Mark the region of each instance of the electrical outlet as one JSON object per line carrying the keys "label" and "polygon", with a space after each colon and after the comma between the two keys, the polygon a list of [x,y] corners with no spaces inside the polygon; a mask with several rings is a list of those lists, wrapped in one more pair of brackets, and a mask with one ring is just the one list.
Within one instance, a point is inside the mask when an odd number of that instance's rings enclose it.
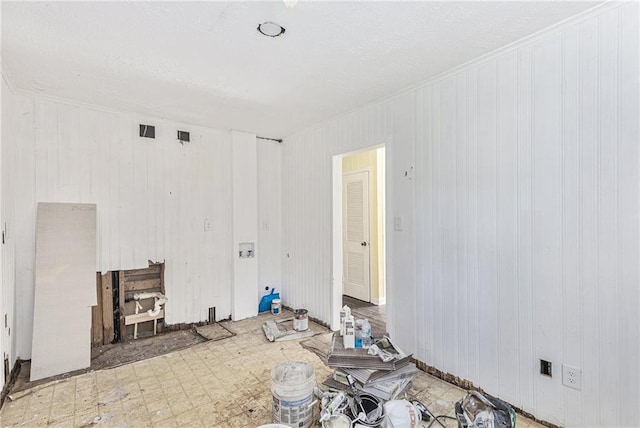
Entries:
{"label": "electrical outlet", "polygon": [[211,231],[212,229],[212,225],[209,219],[205,219],[204,222],[204,231]]}
{"label": "electrical outlet", "polygon": [[563,372],[562,379],[563,385],[574,389],[581,390],[582,386],[582,373],[580,369],[575,367],[570,366],[563,364],[562,366]]}

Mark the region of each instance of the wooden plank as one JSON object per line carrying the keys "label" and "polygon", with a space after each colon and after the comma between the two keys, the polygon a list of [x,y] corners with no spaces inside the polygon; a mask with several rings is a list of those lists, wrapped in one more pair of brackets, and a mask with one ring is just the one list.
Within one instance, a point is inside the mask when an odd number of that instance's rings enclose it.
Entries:
{"label": "wooden plank", "polygon": [[129,282],[125,280],[120,282],[123,284],[123,288],[125,292],[145,290],[154,289],[160,292],[161,286],[161,281],[159,277],[154,279],[148,279],[140,281],[133,282]]}
{"label": "wooden plank", "polygon": [[156,316],[150,316],[147,312],[143,312],[138,314],[134,314],[125,316],[125,325],[130,325],[143,322],[157,320],[155,319],[160,319],[164,317],[164,311],[162,308]]}
{"label": "wooden plank", "polygon": [[161,269],[160,274],[161,284],[160,289],[161,287],[161,293],[166,295],[165,290],[165,284],[164,280],[165,276],[165,263],[164,263],[159,264],[159,265]]}
{"label": "wooden plank", "polygon": [[[164,280],[165,276],[165,262],[158,264],[160,267],[160,289],[162,294],[166,295],[165,288],[165,284]],[[159,333],[163,333],[164,331],[165,322],[161,322],[163,323],[159,323],[156,327],[156,332]]]}
{"label": "wooden plank", "polygon": [[160,279],[160,273],[158,272],[150,272],[152,273],[140,274],[133,275],[125,274],[124,276],[124,280],[126,283],[130,283],[149,279]]}
{"label": "wooden plank", "polygon": [[101,277],[100,273],[96,273],[97,301],[97,305],[92,307],[92,327],[91,332],[92,342],[92,346],[100,346],[103,342],[103,329],[102,306],[102,294]]}
{"label": "wooden plank", "polygon": [[154,274],[158,275],[160,274],[162,269],[160,264],[154,264],[156,265],[151,265],[147,268],[130,270],[123,271],[125,277],[127,278],[132,276],[141,275]]}
{"label": "wooden plank", "polygon": [[102,313],[103,335],[103,344],[108,344],[113,340],[114,332],[113,302],[112,289],[113,289],[112,278],[112,273],[107,271],[102,277],[101,281]]}
{"label": "wooden plank", "polygon": [[119,310],[120,318],[119,316],[120,326],[120,341],[124,341],[126,336],[125,313],[125,293],[123,276],[123,271],[120,271],[118,278],[119,280]]}

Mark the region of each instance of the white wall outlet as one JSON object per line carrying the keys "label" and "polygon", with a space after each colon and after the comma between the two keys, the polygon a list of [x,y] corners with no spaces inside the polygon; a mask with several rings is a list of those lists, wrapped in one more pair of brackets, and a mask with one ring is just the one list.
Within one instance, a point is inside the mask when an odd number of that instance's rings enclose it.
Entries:
{"label": "white wall outlet", "polygon": [[578,368],[563,364],[562,367],[562,381],[565,386],[578,390],[582,390],[582,371]]}
{"label": "white wall outlet", "polygon": [[269,231],[269,224],[270,223],[264,222],[262,226],[263,226],[263,231]]}
{"label": "white wall outlet", "polygon": [[209,219],[204,219],[204,231],[211,231],[212,229],[212,225]]}

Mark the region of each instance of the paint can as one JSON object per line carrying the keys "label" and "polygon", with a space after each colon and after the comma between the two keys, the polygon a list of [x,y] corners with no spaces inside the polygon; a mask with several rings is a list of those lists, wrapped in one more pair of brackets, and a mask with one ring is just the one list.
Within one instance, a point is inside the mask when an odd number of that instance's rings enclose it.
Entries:
{"label": "paint can", "polygon": [[313,411],[315,403],[313,393],[316,383],[314,366],[302,361],[286,361],[274,367],[271,372],[271,388],[273,399],[273,422],[288,425],[292,427],[306,428],[312,425],[313,417]]}
{"label": "paint can", "polygon": [[293,327],[295,331],[304,331],[308,330],[308,310],[304,309],[295,309],[294,316]]}
{"label": "paint can", "polygon": [[271,302],[271,310],[272,314],[277,315],[279,315],[281,312],[281,299],[273,299]]}

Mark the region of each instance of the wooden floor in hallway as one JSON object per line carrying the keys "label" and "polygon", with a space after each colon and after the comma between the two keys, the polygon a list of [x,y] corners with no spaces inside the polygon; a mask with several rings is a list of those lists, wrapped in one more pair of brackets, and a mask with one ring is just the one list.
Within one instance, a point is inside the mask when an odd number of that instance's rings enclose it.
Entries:
{"label": "wooden floor in hallway", "polygon": [[350,307],[355,319],[368,319],[372,327],[372,333],[373,337],[380,337],[387,333],[386,326],[386,305],[375,305],[371,303],[362,301],[346,295],[343,295],[343,305],[346,305]]}

